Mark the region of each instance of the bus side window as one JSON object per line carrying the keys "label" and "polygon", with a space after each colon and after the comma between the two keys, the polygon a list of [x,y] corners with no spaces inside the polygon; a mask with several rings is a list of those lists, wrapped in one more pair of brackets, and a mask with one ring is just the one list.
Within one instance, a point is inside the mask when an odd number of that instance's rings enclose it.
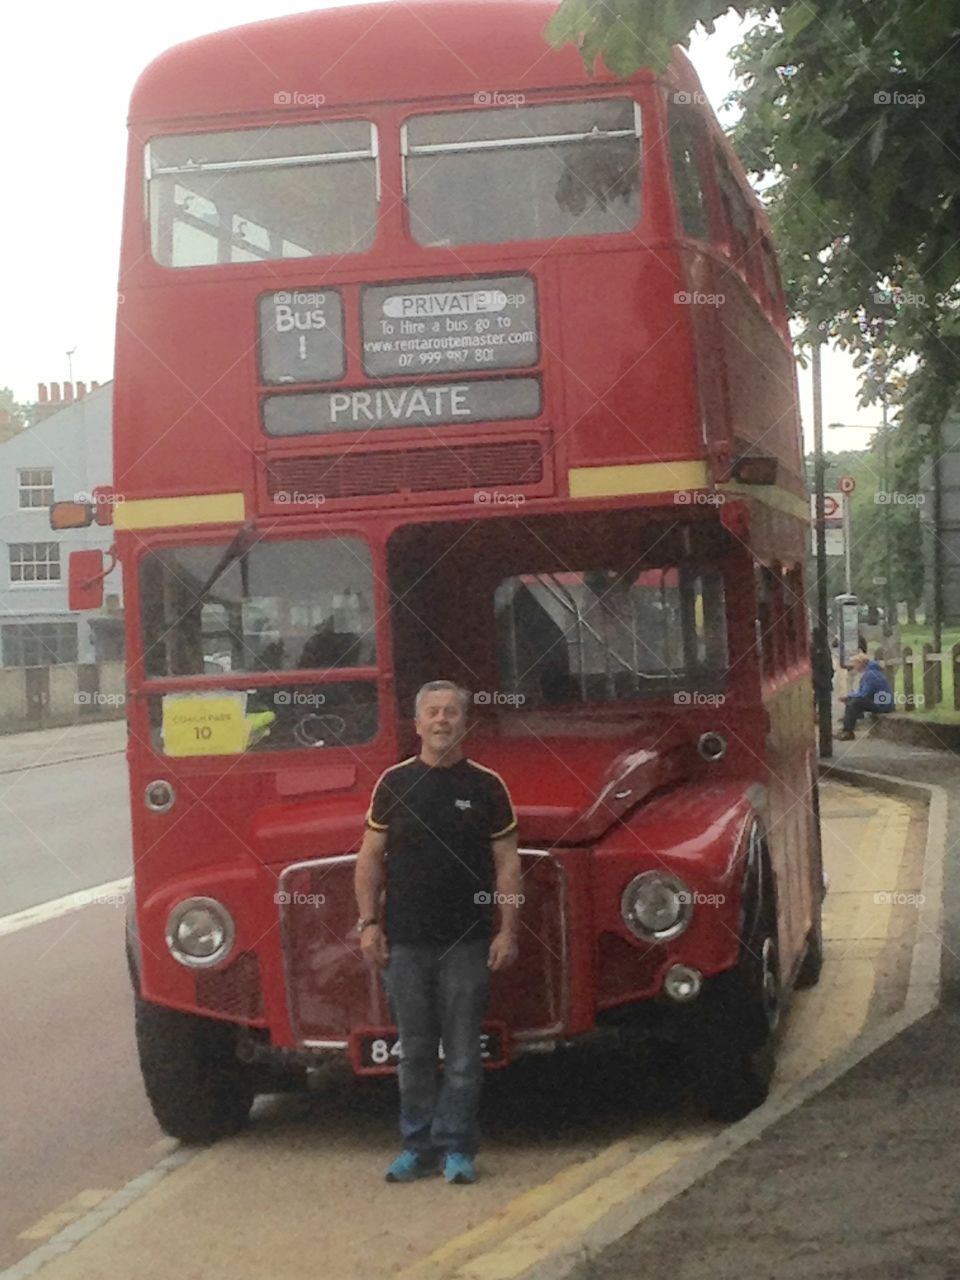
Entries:
{"label": "bus side window", "polygon": [[804,624],[804,600],[802,567],[798,564],[783,570],[783,588],[787,653],[787,661],[791,664],[801,661],[806,655],[806,628]]}
{"label": "bus side window", "polygon": [[718,186],[730,243],[730,252],[734,262],[745,275],[747,274],[747,258],[753,236],[753,216],[723,152],[718,148],[715,154]]}
{"label": "bus side window", "polygon": [[786,664],[782,582],[779,571],[758,564],[756,570],[758,615],[757,620],[758,639],[762,662],[764,679],[770,679],[783,670]]}
{"label": "bus side window", "polygon": [[672,100],[668,107],[668,137],[675,198],[679,221],[684,233],[695,238],[705,240],[709,238],[709,221],[704,170],[704,130],[697,112]]}

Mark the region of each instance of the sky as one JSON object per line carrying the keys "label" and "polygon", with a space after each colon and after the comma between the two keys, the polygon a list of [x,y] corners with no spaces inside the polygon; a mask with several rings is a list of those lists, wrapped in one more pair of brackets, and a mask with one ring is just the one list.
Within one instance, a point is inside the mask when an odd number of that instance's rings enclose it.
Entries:
{"label": "sky", "polygon": [[[0,85],[0,171],[8,178],[0,205],[0,267],[3,286],[0,308],[0,387],[11,386],[18,401],[34,401],[37,383],[73,379],[104,382],[111,377],[125,149],[125,120],[130,91],[140,70],[167,47],[211,31],[317,7],[334,7],[366,0],[332,0],[308,6],[292,0],[165,0],[157,6],[121,6],[96,0],[78,6],[71,0],[41,0],[8,8],[0,24],[6,54]],[[690,52],[710,103],[717,109],[733,86],[727,54],[743,27],[733,14],[719,23],[714,36],[695,35]],[[877,410],[859,410],[856,404],[857,378],[848,357],[827,351],[824,361],[824,422],[874,424]],[[826,448],[862,447],[870,430],[827,432]],[[810,376],[798,371],[805,431],[810,429]]]}

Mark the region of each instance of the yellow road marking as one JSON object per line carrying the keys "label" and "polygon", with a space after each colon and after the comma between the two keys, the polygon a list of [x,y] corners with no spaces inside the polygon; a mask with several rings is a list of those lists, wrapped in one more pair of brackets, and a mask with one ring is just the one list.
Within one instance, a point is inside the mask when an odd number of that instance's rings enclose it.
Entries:
{"label": "yellow road marking", "polygon": [[[826,901],[827,956],[818,988],[799,994],[791,1008],[774,1089],[787,1087],[806,1077],[857,1036],[865,1024],[877,976],[872,940],[887,937],[893,907],[875,899],[876,894],[897,889],[911,813],[909,806],[891,799],[870,797],[874,814],[854,820],[861,833],[854,848],[834,829],[827,832],[825,855],[831,886]],[[670,1135],[630,1158],[631,1142],[620,1142],[594,1158],[515,1198],[493,1217],[451,1240],[399,1274],[397,1280],[515,1280],[546,1257],[571,1248],[586,1232],[678,1164],[705,1148],[723,1127],[705,1125],[683,1136]]]}
{"label": "yellow road marking", "polygon": [[30,1241],[46,1240],[88,1212],[114,1193],[113,1189],[88,1189],[79,1193],[55,1210],[49,1213],[18,1236],[19,1240]]}
{"label": "yellow road marking", "polygon": [[456,1280],[512,1280],[546,1257],[577,1242],[589,1228],[635,1196],[683,1159],[693,1155],[705,1147],[723,1127],[718,1124],[705,1131],[680,1137],[670,1137],[551,1210],[548,1214],[510,1237],[501,1248],[477,1258],[456,1273]]}
{"label": "yellow road marking", "polygon": [[450,1274],[451,1270],[483,1250],[489,1248],[597,1180],[619,1166],[627,1163],[635,1152],[636,1144],[628,1141],[618,1141],[594,1157],[563,1170],[548,1181],[519,1194],[492,1217],[445,1243],[427,1257],[400,1272],[396,1280],[430,1280]]}

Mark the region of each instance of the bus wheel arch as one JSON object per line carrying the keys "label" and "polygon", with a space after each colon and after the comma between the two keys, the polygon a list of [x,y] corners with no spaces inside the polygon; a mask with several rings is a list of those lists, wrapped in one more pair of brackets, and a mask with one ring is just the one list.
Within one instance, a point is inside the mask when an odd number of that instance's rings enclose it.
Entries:
{"label": "bus wheel arch", "polygon": [[237,1026],[154,1004],[135,992],[135,1023],[137,1047],[145,1089],[154,1114],[164,1133],[188,1143],[208,1143],[241,1129],[247,1123],[255,1094],[253,1070],[237,1057]]}

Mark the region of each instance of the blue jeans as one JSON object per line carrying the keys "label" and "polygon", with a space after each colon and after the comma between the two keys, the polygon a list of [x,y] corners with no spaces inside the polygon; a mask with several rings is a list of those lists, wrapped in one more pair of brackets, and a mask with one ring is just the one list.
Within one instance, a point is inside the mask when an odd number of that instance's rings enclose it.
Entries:
{"label": "blue jeans", "polygon": [[[480,1035],[489,995],[488,940],[469,940],[450,945],[392,945],[384,978],[400,1040],[399,1084],[400,1092],[400,1128],[403,1148],[414,1150],[427,1160],[442,1152],[460,1152],[475,1156],[479,1142],[477,1115],[483,1080]],[[442,1081],[438,1090],[438,1042],[442,1037],[444,1052]]]}
{"label": "blue jeans", "polygon": [[860,718],[867,712],[872,712],[876,714],[884,714],[893,710],[892,703],[889,699],[879,705],[875,703],[874,699],[854,696],[849,696],[846,701],[843,719],[843,729],[848,732],[852,732]]}

